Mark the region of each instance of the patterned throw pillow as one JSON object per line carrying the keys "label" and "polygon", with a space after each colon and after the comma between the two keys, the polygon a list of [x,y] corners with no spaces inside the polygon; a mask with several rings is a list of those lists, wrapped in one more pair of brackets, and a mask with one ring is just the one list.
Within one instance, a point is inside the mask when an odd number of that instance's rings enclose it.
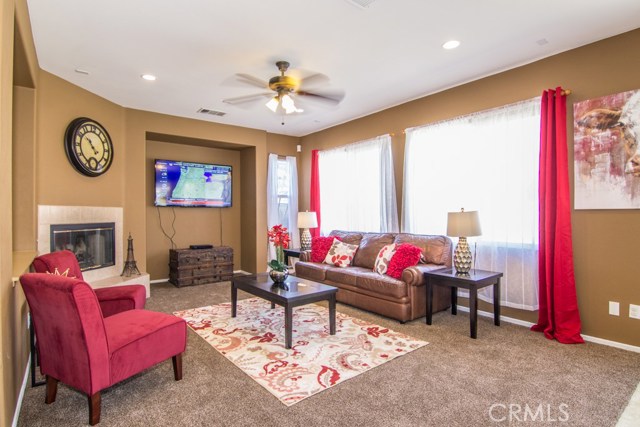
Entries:
{"label": "patterned throw pillow", "polygon": [[322,263],[324,262],[328,252],[332,245],[335,240],[341,240],[340,238],[331,236],[325,237],[322,236],[312,237],[311,250],[311,262]]}
{"label": "patterned throw pillow", "polygon": [[416,265],[420,262],[421,254],[421,250],[419,247],[406,243],[398,245],[394,254],[389,263],[387,270],[387,275],[397,279],[401,279],[402,273],[405,268]]}
{"label": "patterned throw pillow", "polygon": [[389,262],[393,256],[396,250],[397,244],[393,243],[382,247],[377,256],[375,261],[374,270],[376,272],[379,274],[385,274],[387,271]]}
{"label": "patterned throw pillow", "polygon": [[324,262],[339,267],[348,267],[351,263],[356,252],[358,248],[358,245],[353,245],[342,242],[338,240],[335,240],[332,245],[328,252]]}

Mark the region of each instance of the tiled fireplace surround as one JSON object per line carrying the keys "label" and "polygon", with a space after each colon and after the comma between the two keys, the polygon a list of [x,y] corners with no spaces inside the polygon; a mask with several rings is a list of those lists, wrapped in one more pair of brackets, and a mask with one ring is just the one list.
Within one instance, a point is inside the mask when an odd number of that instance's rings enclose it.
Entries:
{"label": "tiled fireplace surround", "polygon": [[50,225],[55,224],[77,224],[115,222],[115,265],[108,267],[83,272],[84,280],[95,288],[133,284],[141,284],[145,286],[148,298],[150,296],[149,275],[145,273],[139,276],[121,277],[124,264],[123,249],[123,209],[119,207],[64,206],[38,205],[38,254],[50,253]]}

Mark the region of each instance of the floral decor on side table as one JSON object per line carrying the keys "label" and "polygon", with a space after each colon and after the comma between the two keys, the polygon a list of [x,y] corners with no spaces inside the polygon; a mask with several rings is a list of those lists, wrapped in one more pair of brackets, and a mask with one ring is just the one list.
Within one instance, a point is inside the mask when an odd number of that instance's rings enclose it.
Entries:
{"label": "floral decor on side table", "polygon": [[268,265],[271,269],[270,276],[275,283],[283,283],[288,276],[288,270],[287,266],[284,262],[284,249],[289,248],[290,238],[288,229],[280,224],[273,226],[268,232],[268,237],[270,242],[273,243],[276,251],[276,259],[271,260]]}

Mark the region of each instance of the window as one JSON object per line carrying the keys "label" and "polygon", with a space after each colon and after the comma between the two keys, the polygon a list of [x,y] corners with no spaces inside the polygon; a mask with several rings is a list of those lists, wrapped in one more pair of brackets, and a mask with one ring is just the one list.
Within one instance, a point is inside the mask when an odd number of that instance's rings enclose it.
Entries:
{"label": "window", "polygon": [[326,235],[333,229],[376,232],[398,231],[398,219],[390,135],[384,135],[379,137],[329,150],[320,151],[319,156],[321,223],[321,232]]}
{"label": "window", "polygon": [[[291,156],[284,157],[274,154],[270,154],[268,160],[267,195],[267,224],[268,228],[280,224],[288,228],[291,238],[291,243],[292,247],[299,247],[299,232],[297,226],[298,202],[297,171],[296,158]],[[275,253],[270,246],[268,257],[269,260],[275,258]]]}
{"label": "window", "polygon": [[[446,234],[447,211],[479,210],[483,235],[469,240],[477,242],[476,268],[504,272],[501,296],[503,305],[532,310],[537,309],[538,174],[540,102],[539,98],[438,123],[408,130],[405,151],[405,192],[403,214],[403,229],[409,232],[432,234]],[[484,298],[490,298],[491,289],[484,291]]]}
{"label": "window", "polygon": [[291,178],[291,173],[288,161],[285,159],[277,158],[277,171],[276,175],[277,183],[277,190],[276,194],[277,200],[277,209],[278,223],[290,229],[289,213],[290,211],[290,198],[291,188],[290,184]]}

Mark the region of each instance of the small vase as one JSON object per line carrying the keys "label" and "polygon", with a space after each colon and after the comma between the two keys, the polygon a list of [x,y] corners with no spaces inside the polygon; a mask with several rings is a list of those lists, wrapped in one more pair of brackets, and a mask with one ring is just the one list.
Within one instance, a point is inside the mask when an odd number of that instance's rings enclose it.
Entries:
{"label": "small vase", "polygon": [[288,269],[285,267],[284,271],[282,271],[270,270],[269,275],[270,277],[276,285],[280,285],[283,284],[289,275]]}

